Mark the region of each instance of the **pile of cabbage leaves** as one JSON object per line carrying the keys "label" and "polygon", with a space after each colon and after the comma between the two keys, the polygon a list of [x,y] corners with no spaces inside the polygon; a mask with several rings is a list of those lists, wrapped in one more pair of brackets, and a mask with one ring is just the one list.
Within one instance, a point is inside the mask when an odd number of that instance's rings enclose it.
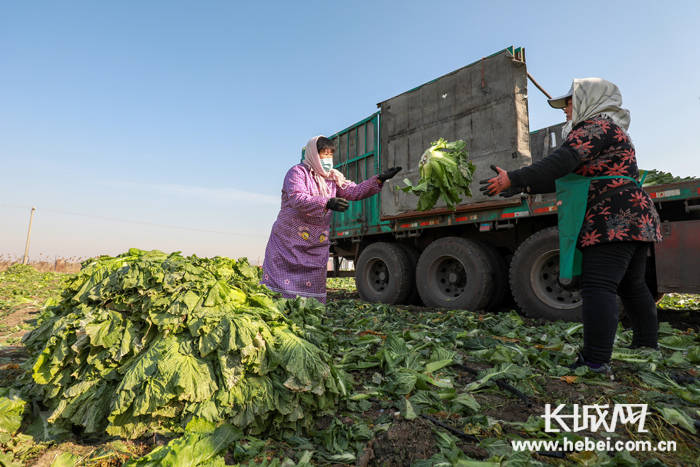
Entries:
{"label": "pile of cabbage leaves", "polygon": [[32,354],[31,379],[24,388],[27,395],[50,412],[48,422],[87,433],[106,432],[117,437],[134,438],[153,433],[180,433],[191,419],[198,419],[217,424],[225,422],[250,434],[277,432],[308,427],[319,413],[332,412],[339,397],[345,394],[346,375],[333,366],[324,346],[329,345],[320,325],[323,308],[316,300],[279,300],[259,282],[260,270],[244,261],[218,257],[209,259],[133,249],[116,257],[102,257],[84,262],[82,270],[68,281],[60,299],[44,309],[37,326],[23,341]]}
{"label": "pile of cabbage leaves", "polygon": [[688,176],[685,177],[675,176],[671,173],[653,169],[649,170],[640,170],[640,175],[645,177],[643,185],[646,186],[650,186],[662,184],[682,182],[694,180],[696,179],[696,177]]}

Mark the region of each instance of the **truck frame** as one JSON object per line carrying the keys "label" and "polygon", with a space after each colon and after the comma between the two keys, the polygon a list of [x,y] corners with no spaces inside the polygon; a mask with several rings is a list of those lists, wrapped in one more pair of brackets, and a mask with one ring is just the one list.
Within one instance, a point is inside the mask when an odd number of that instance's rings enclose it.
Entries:
{"label": "truck frame", "polygon": [[[555,194],[521,195],[505,199],[470,198],[453,209],[441,206],[422,212],[409,209],[416,199],[398,198],[395,181],[375,197],[351,203],[346,213],[334,213],[330,233],[333,268],[329,276],[354,276],[361,299],[373,302],[416,304],[457,309],[492,310],[516,304],[527,316],[555,320],[581,321],[581,294],[578,286],[559,283],[557,212]],[[418,159],[430,138],[465,139],[477,169],[474,179],[485,178],[491,162],[506,168],[510,161],[524,166],[542,157],[561,143],[560,124],[532,132],[528,131],[527,96],[524,49],[511,47],[379,104],[380,110],[330,137],[336,144],[334,166],[348,178],[360,182],[393,165],[409,165],[408,174],[416,176]],[[647,263],[647,284],[657,299],[667,292],[700,293],[700,179],[646,187],[661,217],[664,241],[654,245]],[[419,112],[422,120],[417,124],[398,124]],[[450,108],[441,109],[450,93],[456,94]],[[349,260],[354,264],[354,271],[345,270]]]}

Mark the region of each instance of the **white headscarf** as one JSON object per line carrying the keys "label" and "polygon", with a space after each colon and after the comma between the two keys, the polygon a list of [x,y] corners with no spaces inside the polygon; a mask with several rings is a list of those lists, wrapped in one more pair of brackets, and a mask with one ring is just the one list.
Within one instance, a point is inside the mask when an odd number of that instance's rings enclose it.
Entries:
{"label": "white headscarf", "polygon": [[572,119],[566,123],[562,130],[562,136],[565,140],[574,125],[596,116],[608,116],[619,126],[627,131],[630,124],[630,111],[621,107],[622,99],[620,91],[616,85],[606,80],[599,78],[585,78],[581,79],[574,79],[572,85],[572,97],[573,101]]}
{"label": "white headscarf", "polygon": [[304,154],[303,164],[309,169],[318,185],[320,194],[325,197],[330,197],[330,190],[327,185],[326,179],[333,180],[336,184],[342,188],[347,187],[350,183],[343,175],[342,173],[335,169],[326,172],[321,165],[320,158],[317,148],[317,141],[321,136],[312,137],[307,143]]}

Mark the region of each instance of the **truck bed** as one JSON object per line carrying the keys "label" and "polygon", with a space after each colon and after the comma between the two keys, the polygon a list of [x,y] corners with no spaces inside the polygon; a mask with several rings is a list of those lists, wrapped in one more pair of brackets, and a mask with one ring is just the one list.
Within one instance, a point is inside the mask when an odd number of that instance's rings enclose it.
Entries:
{"label": "truck bed", "polygon": [[[556,204],[555,193],[548,194],[526,195],[503,200],[482,202],[459,206],[454,211],[447,208],[439,208],[428,211],[411,211],[393,216],[382,216],[381,220],[389,223],[390,231],[398,233],[426,229],[478,223],[480,231],[488,231],[496,228],[498,223],[515,219],[548,216],[556,213],[557,209]],[[671,202],[700,200],[700,179],[689,181],[649,186],[644,188],[650,195],[657,207],[662,203]],[[331,237],[342,238],[347,238],[363,234],[362,229],[345,229],[331,232]]]}

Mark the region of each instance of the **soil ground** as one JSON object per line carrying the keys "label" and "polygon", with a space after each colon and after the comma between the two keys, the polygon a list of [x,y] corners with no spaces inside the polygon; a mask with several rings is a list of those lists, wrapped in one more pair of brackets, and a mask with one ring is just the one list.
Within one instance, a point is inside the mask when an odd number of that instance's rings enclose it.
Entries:
{"label": "soil ground", "polygon": [[[486,391],[475,394],[475,398],[483,409],[483,414],[496,421],[513,422],[525,422],[532,416],[539,417],[545,402],[561,400],[571,403],[590,403],[599,399],[603,395],[610,397],[626,390],[624,384],[594,386],[575,384],[556,378],[541,378],[534,381],[539,387],[537,393],[547,395],[547,401],[539,397],[532,397],[530,407],[514,396],[504,396],[504,392]],[[423,418],[408,420],[399,417],[395,419],[387,431],[381,432],[367,442],[364,452],[358,453],[357,465],[370,466],[404,466],[422,459],[428,459],[440,450],[433,433],[444,429]],[[28,356],[21,343],[21,338],[31,327],[47,295],[56,295],[62,275],[57,275],[54,280],[41,279],[47,282],[25,303],[0,306],[0,380],[2,385],[11,384],[23,373],[19,366]],[[99,450],[106,451],[104,463],[90,465],[120,465],[126,458],[142,455],[168,440],[154,438],[132,442],[125,442],[116,449],[112,444],[112,440],[91,443],[82,443],[76,439],[58,444],[44,444],[25,446],[26,452],[22,457],[24,465],[50,466],[59,454],[69,452],[83,459]],[[669,309],[660,311],[660,317],[680,329],[698,329],[697,310],[674,311]],[[330,281],[328,301],[352,299],[359,299],[356,289],[345,284],[337,288]],[[489,453],[473,441],[461,440],[456,446],[473,459],[485,460]],[[362,415],[364,420],[370,426],[387,415],[387,411],[376,404]],[[683,442],[700,449],[698,438],[676,431],[673,435]],[[460,384],[468,384],[474,377],[466,372],[457,376],[455,381]],[[423,307],[411,306],[404,308],[417,313],[428,313],[437,311]],[[658,458],[670,465],[679,465],[671,455],[659,455]],[[500,429],[510,430],[496,426],[493,433],[476,433],[481,437],[498,436]],[[464,361],[477,370],[485,367],[478,362]],[[451,425],[454,421],[445,414],[444,423]],[[538,325],[534,320],[525,320],[527,325]],[[453,427],[459,430],[466,428],[458,424]],[[625,382],[624,370],[620,382]],[[542,457],[541,461],[553,461]]]}

